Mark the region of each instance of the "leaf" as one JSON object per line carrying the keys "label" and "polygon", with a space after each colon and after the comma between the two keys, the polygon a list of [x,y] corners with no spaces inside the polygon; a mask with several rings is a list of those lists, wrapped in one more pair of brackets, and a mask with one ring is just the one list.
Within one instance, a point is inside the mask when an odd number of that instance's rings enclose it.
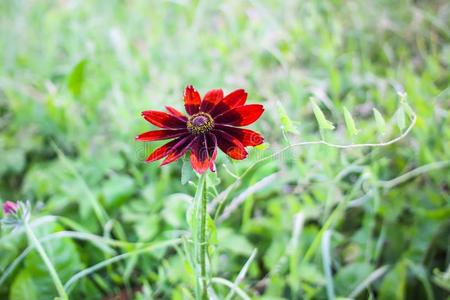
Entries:
{"label": "leaf", "polygon": [[356,135],[358,134],[360,130],[356,128],[354,120],[351,114],[344,105],[343,109],[344,111],[344,117],[347,129],[350,135]]}
{"label": "leaf", "polygon": [[407,97],[406,93],[403,93],[399,94],[401,99],[400,100],[401,105],[408,116],[411,118],[415,115],[415,113],[414,111],[408,103],[407,98]]}
{"label": "leaf", "polygon": [[401,299],[405,299],[406,274],[406,263],[402,260],[397,263],[395,267],[385,276],[380,287],[379,293],[379,300]]}
{"label": "leaf", "polygon": [[295,126],[294,126],[292,121],[289,117],[285,109],[282,105],[280,101],[277,101],[277,109],[281,124],[282,124],[282,129],[294,134],[299,134],[299,132]]}
{"label": "leaf", "polygon": [[381,113],[375,108],[373,108],[373,112],[377,127],[378,130],[381,135],[384,135],[386,132],[386,123]]}
{"label": "leaf", "polygon": [[16,277],[14,281],[11,286],[9,300],[39,300],[39,295],[32,277],[27,270],[22,270]]}
{"label": "leaf", "polygon": [[87,64],[88,60],[86,59],[82,59],[84,60],[79,61],[72,70],[68,78],[68,87],[72,94],[77,97],[81,94],[85,76],[85,68]]}
{"label": "leaf", "polygon": [[396,115],[396,119],[397,125],[402,132],[406,127],[405,112],[403,106],[402,106],[397,110]]}
{"label": "leaf", "polygon": [[316,119],[318,123],[320,129],[327,130],[333,130],[336,128],[335,127],[332,122],[328,121],[322,111],[312,98],[310,100],[313,107],[313,111]]}

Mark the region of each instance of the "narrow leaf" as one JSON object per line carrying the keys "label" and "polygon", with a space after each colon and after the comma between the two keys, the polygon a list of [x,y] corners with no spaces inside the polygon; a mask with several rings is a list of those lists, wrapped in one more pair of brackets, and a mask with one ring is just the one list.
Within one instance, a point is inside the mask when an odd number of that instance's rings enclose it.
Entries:
{"label": "narrow leaf", "polygon": [[313,111],[316,119],[320,128],[321,129],[328,130],[332,130],[335,128],[332,122],[328,121],[322,111],[312,98],[310,100],[313,107]]}
{"label": "narrow leaf", "polygon": [[70,91],[74,96],[78,96],[81,94],[82,88],[84,82],[85,68],[87,64],[88,61],[85,59],[83,59],[75,65],[75,66],[69,75],[68,80],[68,87]]}
{"label": "narrow leaf", "polygon": [[285,109],[282,105],[281,102],[277,101],[277,110],[283,130],[285,130],[288,132],[295,134],[299,134],[299,132],[295,126],[294,126],[292,121],[289,117]]}
{"label": "narrow leaf", "polygon": [[414,116],[415,116],[415,114],[413,110],[409,104],[408,103],[407,98],[407,94],[405,93],[399,93],[401,106],[402,106],[407,115],[411,118]]}
{"label": "narrow leaf", "polygon": [[402,105],[397,111],[396,114],[396,119],[397,125],[402,133],[405,128],[406,128],[405,111]]}
{"label": "narrow leaf", "polygon": [[373,108],[373,112],[377,127],[378,130],[381,135],[384,135],[386,132],[386,123],[381,113],[375,108]]}
{"label": "narrow leaf", "polygon": [[344,105],[343,109],[344,111],[344,116],[347,129],[350,135],[356,135],[358,134],[360,130],[356,128],[354,120],[351,114]]}

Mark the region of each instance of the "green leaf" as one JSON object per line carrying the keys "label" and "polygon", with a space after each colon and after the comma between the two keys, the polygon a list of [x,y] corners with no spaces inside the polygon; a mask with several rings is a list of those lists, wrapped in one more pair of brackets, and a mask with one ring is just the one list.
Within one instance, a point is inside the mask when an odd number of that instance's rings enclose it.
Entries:
{"label": "green leaf", "polygon": [[344,116],[347,129],[350,135],[356,135],[358,134],[360,130],[356,128],[354,120],[351,114],[344,105],[343,109],[344,111]]}
{"label": "green leaf", "polygon": [[68,78],[68,87],[72,94],[77,97],[81,94],[82,89],[85,77],[85,68],[87,64],[88,60],[86,59],[82,59],[84,60],[79,61],[72,70]]}
{"label": "green leaf", "polygon": [[295,126],[294,126],[285,109],[282,105],[281,102],[277,101],[277,109],[281,124],[282,124],[282,129],[288,132],[295,134],[299,134],[299,132]]}
{"label": "green leaf", "polygon": [[384,135],[386,132],[386,123],[381,113],[375,108],[373,108],[373,112],[377,127],[378,130],[381,135]]}
{"label": "green leaf", "polygon": [[328,121],[325,116],[321,109],[319,107],[315,102],[314,99],[311,98],[310,100],[313,107],[313,111],[316,119],[318,123],[320,129],[327,130],[333,130],[336,128],[335,127],[332,122]]}
{"label": "green leaf", "polygon": [[382,300],[401,299],[405,299],[406,274],[406,264],[404,260],[399,261],[395,267],[386,275],[381,284],[380,289],[379,299]]}
{"label": "green leaf", "polygon": [[407,98],[407,97],[406,93],[401,93],[399,94],[401,99],[400,100],[401,105],[408,116],[411,118],[415,115],[415,113],[414,111],[408,103]]}
{"label": "green leaf", "polygon": [[396,119],[397,125],[402,132],[406,127],[405,112],[403,106],[402,106],[397,110],[396,115]]}
{"label": "green leaf", "polygon": [[9,300],[39,300],[40,298],[39,292],[36,288],[35,284],[31,275],[27,270],[22,270],[15,278],[15,279],[11,286]]}

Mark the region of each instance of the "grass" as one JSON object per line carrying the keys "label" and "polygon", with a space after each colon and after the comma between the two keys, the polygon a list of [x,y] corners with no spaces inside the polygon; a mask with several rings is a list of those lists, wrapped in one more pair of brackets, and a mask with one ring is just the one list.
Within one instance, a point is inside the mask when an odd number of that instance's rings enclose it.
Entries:
{"label": "grass", "polygon": [[[211,88],[223,88],[226,92],[245,87],[251,103],[263,103],[267,110],[254,128],[263,133],[267,142],[264,149],[253,149],[248,160],[234,163],[219,154],[217,176],[208,176],[208,195],[217,224],[208,221],[211,286],[217,298],[286,299],[327,299],[333,296],[360,299],[444,299],[450,289],[449,277],[450,183],[449,161],[450,5],[444,1],[231,1],[30,1],[21,0],[0,2],[0,200],[31,200],[34,217],[30,223],[64,285],[75,276],[77,283],[70,286],[70,299],[110,299],[126,295],[130,299],[189,299],[193,294],[195,283],[188,242],[185,237],[189,227],[186,216],[196,184],[183,184],[189,175],[181,162],[163,167],[142,162],[157,145],[136,143],[133,137],[151,128],[139,115],[145,109],[161,110],[165,104],[182,109],[182,91],[187,84],[192,84],[203,94]],[[0,285],[0,299],[50,299],[58,294],[38,253],[28,247],[23,229],[12,232],[2,227],[0,239],[0,274],[9,274]],[[399,97],[404,92],[417,117],[414,127],[400,140],[386,146],[338,149],[325,143],[343,145],[387,142],[404,134],[411,120],[408,110]],[[317,113],[311,98],[336,129],[327,131],[316,122]],[[385,120],[385,131],[382,135],[380,116]],[[308,141],[314,145],[294,146]],[[381,112],[375,119],[373,109]]]}

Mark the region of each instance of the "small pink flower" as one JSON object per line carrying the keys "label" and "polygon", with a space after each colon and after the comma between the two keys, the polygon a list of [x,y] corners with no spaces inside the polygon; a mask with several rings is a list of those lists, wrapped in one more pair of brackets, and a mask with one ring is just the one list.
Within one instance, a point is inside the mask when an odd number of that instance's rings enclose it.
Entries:
{"label": "small pink flower", "polygon": [[10,201],[6,201],[3,205],[3,208],[4,214],[12,214],[16,213],[18,208],[18,204],[14,202]]}

